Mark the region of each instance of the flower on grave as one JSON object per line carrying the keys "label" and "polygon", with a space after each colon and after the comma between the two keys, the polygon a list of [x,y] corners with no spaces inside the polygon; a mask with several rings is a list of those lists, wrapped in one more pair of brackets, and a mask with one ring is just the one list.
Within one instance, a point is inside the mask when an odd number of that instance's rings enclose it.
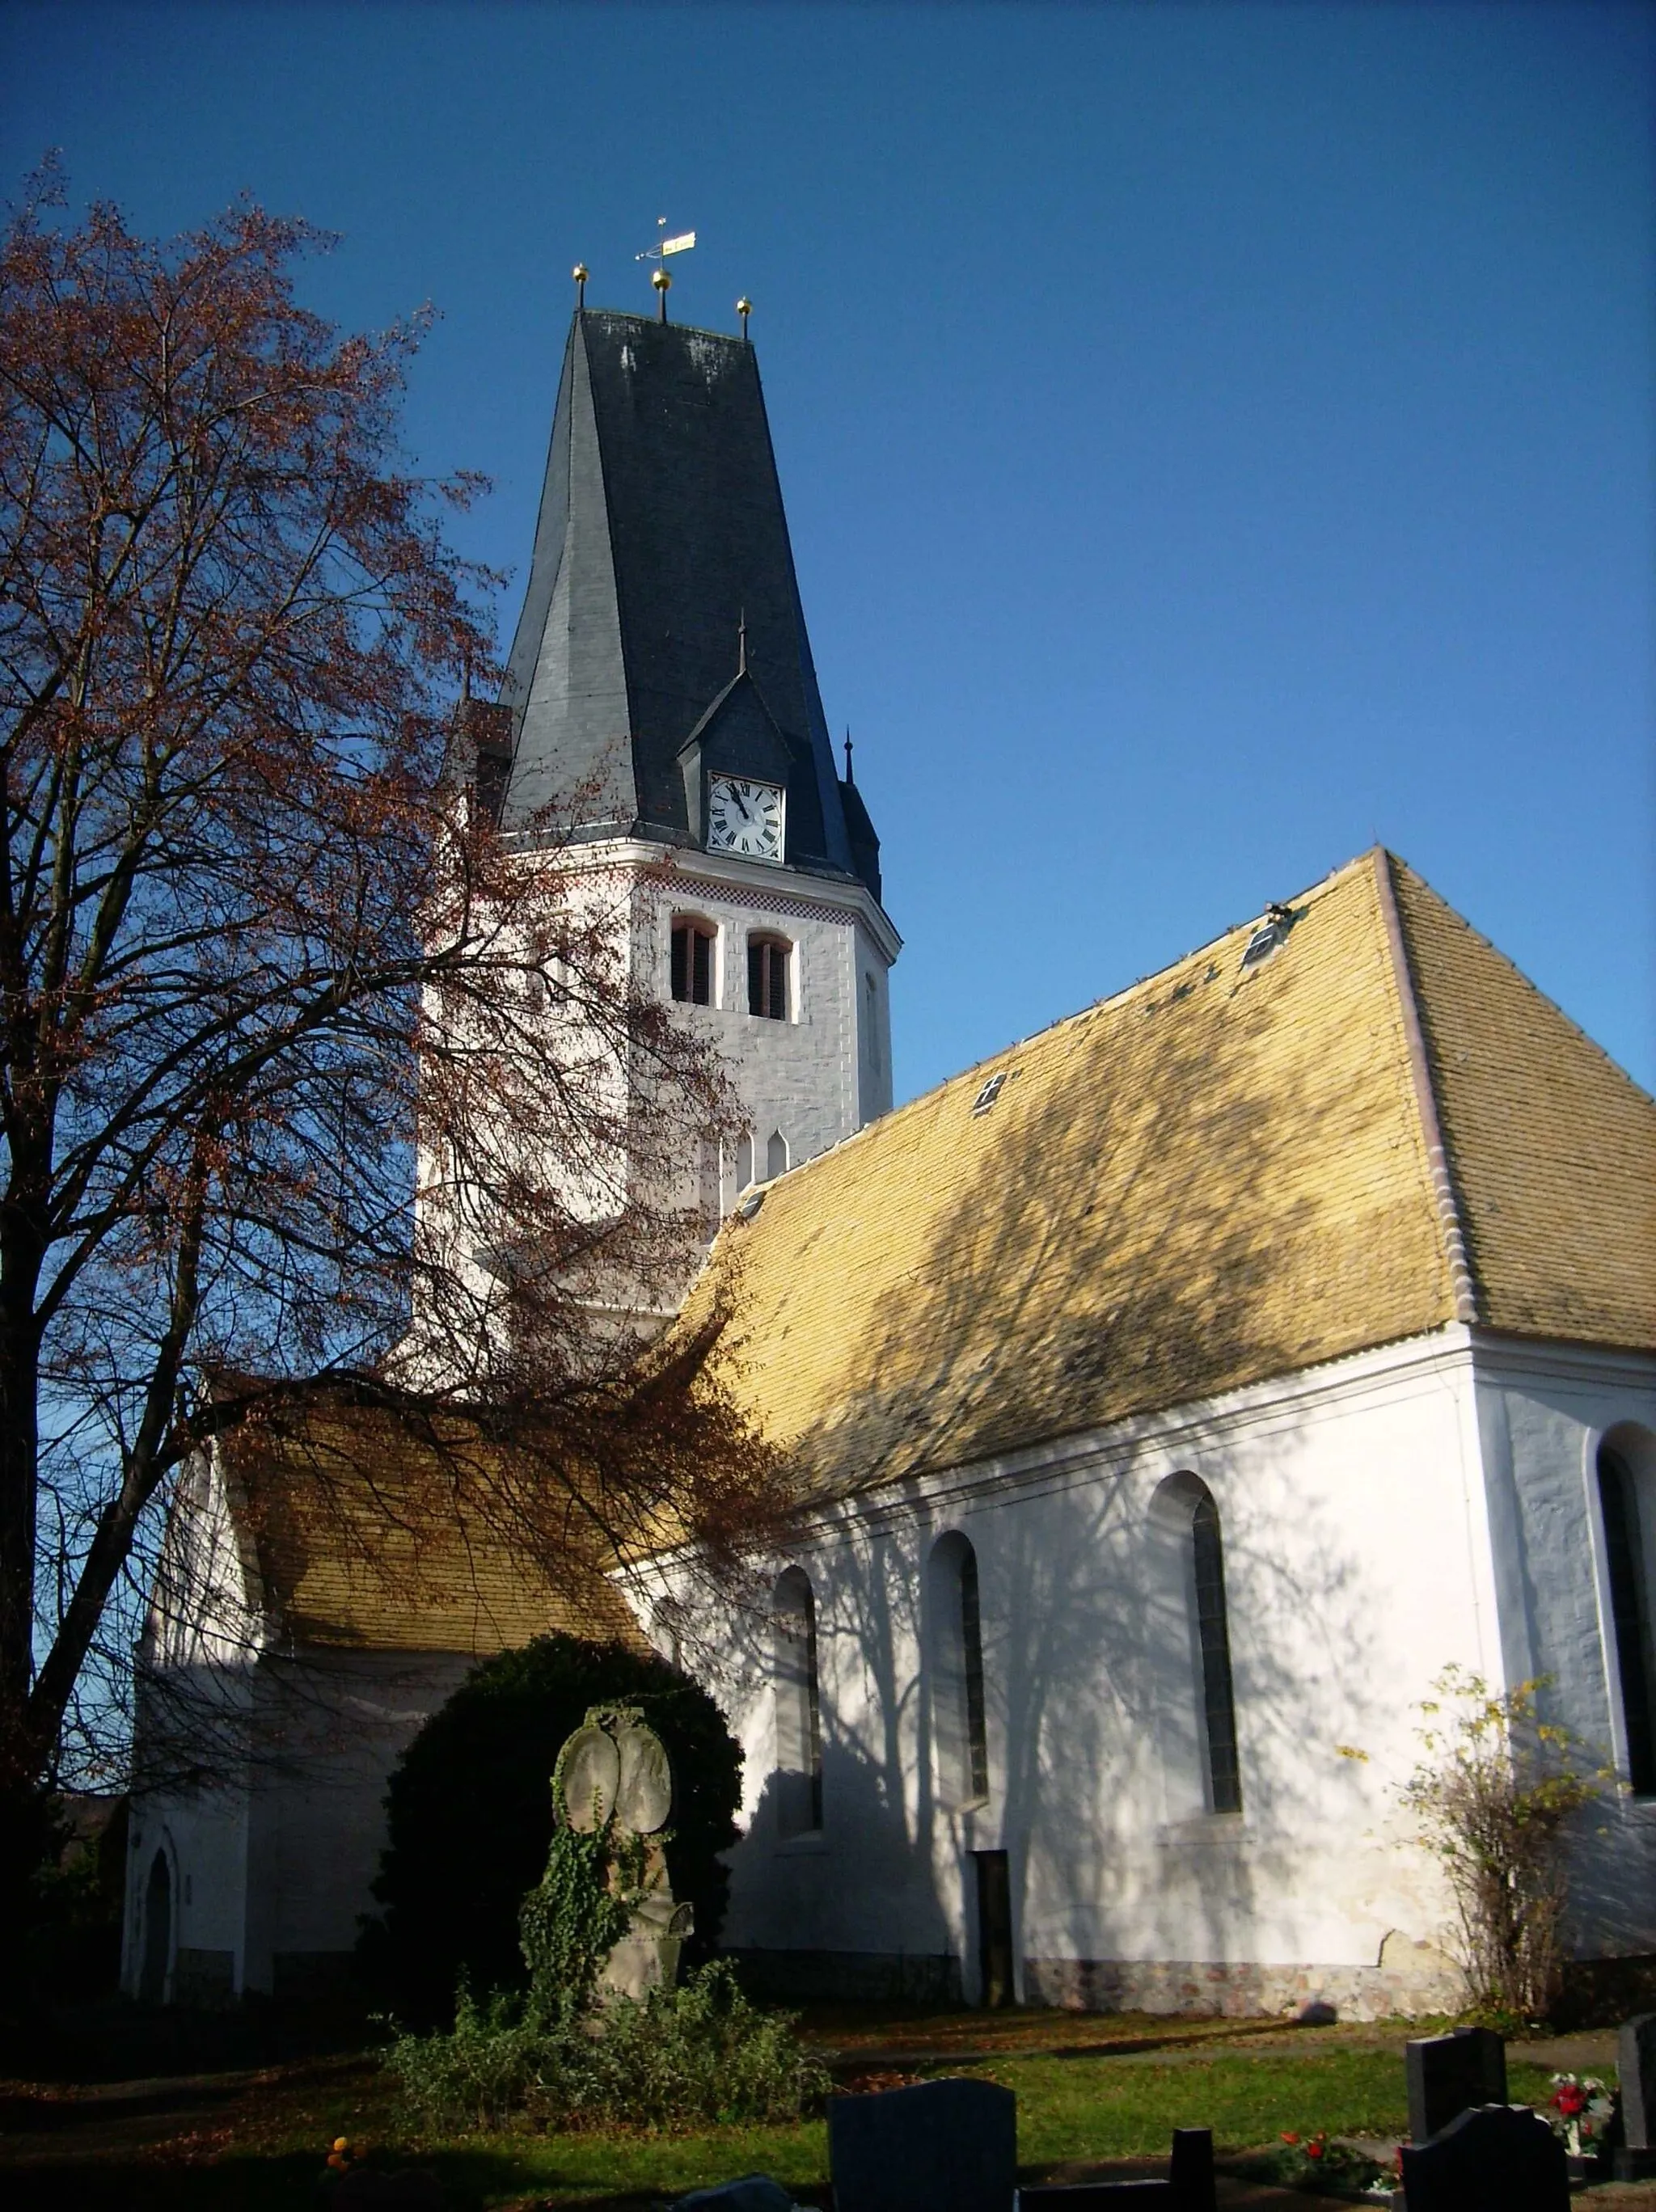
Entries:
{"label": "flower on grave", "polygon": [[360,2148],[354,2147],[348,2137],[342,2136],[334,2140],[326,2160],[326,2169],[340,2175],[349,2171],[352,2160],[362,2156]]}
{"label": "flower on grave", "polygon": [[1551,2077],[1552,2092],[1545,2114],[1555,2133],[1562,2137],[1569,2155],[1582,2156],[1600,2142],[1605,2126],[1616,2110],[1616,2096],[1599,2077],[1559,2072]]}
{"label": "flower on grave", "polygon": [[1324,2154],[1326,2145],[1325,2137],[1319,2134],[1310,2139],[1305,2146],[1306,2156],[1314,2160],[1320,2160]]}
{"label": "flower on grave", "polygon": [[1295,2131],[1285,2130],[1282,2132],[1281,2140],[1285,2143],[1290,2146],[1297,2146],[1300,2140],[1299,2135]]}

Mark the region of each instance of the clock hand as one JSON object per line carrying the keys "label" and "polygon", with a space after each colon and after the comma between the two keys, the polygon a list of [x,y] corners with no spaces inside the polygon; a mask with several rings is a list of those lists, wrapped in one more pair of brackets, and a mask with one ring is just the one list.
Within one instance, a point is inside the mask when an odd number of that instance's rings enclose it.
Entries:
{"label": "clock hand", "polygon": [[738,790],[732,786],[730,795],[745,819],[751,820],[752,817]]}

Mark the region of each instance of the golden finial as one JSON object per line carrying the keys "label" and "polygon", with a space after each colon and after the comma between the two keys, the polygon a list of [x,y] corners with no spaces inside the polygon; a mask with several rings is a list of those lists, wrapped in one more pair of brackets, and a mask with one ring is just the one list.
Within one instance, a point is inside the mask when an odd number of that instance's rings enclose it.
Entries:
{"label": "golden finial", "polygon": [[663,268],[659,267],[652,272],[651,283],[657,292],[660,304],[659,319],[665,325],[667,319],[667,295],[671,288],[673,280],[669,273]]}
{"label": "golden finial", "polygon": [[577,312],[584,310],[584,290],[589,272],[586,264],[578,261],[573,268],[572,275],[577,287]]}
{"label": "golden finial", "polygon": [[748,318],[751,313],[752,303],[747,296],[744,295],[736,301],[736,310],[741,319],[743,341],[748,341]]}

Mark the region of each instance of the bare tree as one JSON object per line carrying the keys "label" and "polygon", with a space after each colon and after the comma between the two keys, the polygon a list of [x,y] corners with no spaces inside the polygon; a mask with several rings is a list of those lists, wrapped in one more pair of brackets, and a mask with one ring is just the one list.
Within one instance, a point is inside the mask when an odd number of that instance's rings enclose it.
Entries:
{"label": "bare tree", "polygon": [[728,1097],[708,1052],[629,981],[620,957],[623,892],[578,863],[579,793],[508,848],[485,803],[494,709],[455,714],[468,677],[489,672],[488,577],[446,548],[441,515],[475,495],[476,479],[427,483],[399,458],[399,404],[420,325],[344,337],[295,300],[294,264],[326,240],[246,204],[168,246],[137,238],[107,205],[71,226],[50,170],[31,189],[0,246],[0,711],[9,858],[0,919],[0,1790],[16,1810],[52,1775],[101,1636],[152,1555],[156,1517],[175,1473],[212,1439],[348,1398],[441,1437],[487,1437],[472,1465],[516,1542],[551,1558],[579,1527],[620,1542],[664,1524],[728,1549],[764,1517],[765,1456],[697,1379],[695,1346],[639,1368],[613,1309],[671,1305],[697,1232],[677,1195],[687,1134],[729,1126]]}

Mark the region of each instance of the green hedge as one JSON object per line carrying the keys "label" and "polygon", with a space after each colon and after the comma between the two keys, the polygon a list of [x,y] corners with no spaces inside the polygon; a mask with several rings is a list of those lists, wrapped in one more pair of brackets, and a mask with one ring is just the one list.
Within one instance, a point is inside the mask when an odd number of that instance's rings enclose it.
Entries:
{"label": "green hedge", "polygon": [[552,1829],[551,1777],[558,1750],[593,1705],[636,1705],[661,1738],[673,1765],[674,1796],[667,1860],[675,1896],[693,1905],[697,1930],[686,1949],[687,1966],[713,1955],[725,1910],[728,1876],[717,1855],[735,1842],[742,1755],[713,1699],[663,1659],[618,1644],[597,1645],[556,1634],[479,1665],[415,1738],[392,1776],[387,1800],[390,1836],[374,1889],[382,1915],[365,1923],[358,1957],[369,1987],[407,2023],[428,2027],[451,2020],[456,1984],[463,1974],[474,1991],[522,1988],[527,1978],[517,1937],[520,1905],[545,1869]]}

